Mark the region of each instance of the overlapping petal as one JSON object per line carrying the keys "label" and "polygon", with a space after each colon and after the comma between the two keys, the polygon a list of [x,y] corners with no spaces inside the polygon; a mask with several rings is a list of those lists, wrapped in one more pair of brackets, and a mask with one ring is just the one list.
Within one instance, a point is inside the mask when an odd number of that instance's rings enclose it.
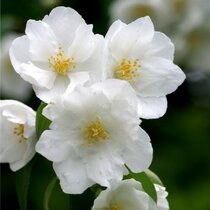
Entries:
{"label": "overlapping petal", "polygon": [[[110,187],[112,182],[122,180],[123,176],[126,172],[125,164],[135,172],[140,172],[149,167],[152,159],[152,149],[149,137],[139,126],[140,121],[137,114],[137,98],[128,82],[116,80],[110,80],[88,87],[79,86],[69,92],[68,91],[52,104],[50,104],[44,109],[43,114],[52,121],[50,128],[42,134],[36,146],[37,151],[50,160],[54,162],[54,168],[56,173],[60,179],[62,188],[64,192],[76,194],[82,192],[95,182],[103,186]],[[77,172],[83,173],[80,181],[76,174]],[[75,170],[69,166],[76,167]],[[113,87],[113,92],[110,91]]]}
{"label": "overlapping petal", "polygon": [[71,75],[78,72],[85,72],[89,73],[89,83],[91,83],[102,79],[104,73],[103,70],[104,39],[99,35],[95,35],[92,31],[92,25],[87,25],[80,15],[73,9],[65,7],[57,7],[50,12],[49,16],[45,16],[43,20],[39,21],[29,20],[26,26],[26,35],[16,39],[13,43],[10,50],[10,55],[12,63],[16,71],[23,79],[32,84],[36,94],[41,100],[48,103],[52,101],[67,89],[73,80],[77,83],[81,83],[81,79],[75,80],[77,77],[71,79]]}

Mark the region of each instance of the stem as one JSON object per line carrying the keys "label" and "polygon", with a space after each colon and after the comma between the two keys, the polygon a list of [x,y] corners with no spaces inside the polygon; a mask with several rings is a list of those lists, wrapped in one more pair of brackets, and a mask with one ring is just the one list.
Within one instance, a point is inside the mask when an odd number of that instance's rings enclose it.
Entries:
{"label": "stem", "polygon": [[53,190],[57,180],[58,180],[57,177],[54,177],[50,182],[47,187],[44,195],[44,210],[50,210],[49,207],[49,201]]}

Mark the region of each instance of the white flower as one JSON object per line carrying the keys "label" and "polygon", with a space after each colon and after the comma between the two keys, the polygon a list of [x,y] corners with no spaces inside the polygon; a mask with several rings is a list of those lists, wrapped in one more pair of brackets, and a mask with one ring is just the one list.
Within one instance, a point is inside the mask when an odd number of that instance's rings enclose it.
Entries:
{"label": "white flower", "polygon": [[21,77],[32,84],[37,96],[42,100],[48,103],[65,91],[70,84],[72,86],[83,83],[89,80],[99,80],[101,76],[102,63],[101,60],[102,57],[104,40],[102,36],[94,35],[92,31],[92,25],[87,25],[80,15],[74,10],[70,8],[58,7],[53,9],[49,15],[44,17],[45,18],[41,21],[28,20],[26,27],[26,35],[16,39],[13,43],[10,52],[11,61],[17,73],[19,73]]}
{"label": "white flower", "polygon": [[155,24],[155,26],[159,29],[166,26],[168,22],[168,18],[165,18],[169,16],[168,11],[164,4],[163,0],[115,0],[110,6],[109,10],[111,21],[115,21],[119,19],[125,23],[129,23],[135,20],[140,17],[149,16]]}
{"label": "white flower", "polygon": [[166,95],[176,90],[176,88],[185,80],[185,75],[178,66],[173,63],[174,47],[169,38],[162,33],[154,31],[153,25],[149,17],[143,17],[145,18],[140,18],[128,25],[118,20],[112,24],[105,38],[107,42],[108,51],[107,70],[107,78],[115,78],[128,81],[135,90],[139,100],[139,107],[138,112],[140,117],[145,118],[157,118],[162,116],[166,112],[167,104]]}
{"label": "white flower", "polygon": [[9,163],[10,167],[13,171],[17,171],[24,166],[31,160],[35,153],[36,134],[35,133],[35,112],[29,107],[25,105],[20,102],[13,100],[0,100],[0,132],[1,136],[0,141],[0,163]]}
{"label": "white flower", "polygon": [[72,194],[81,193],[95,183],[109,187],[111,182],[115,180],[122,180],[123,176],[127,171],[125,164],[134,172],[139,172],[144,170],[149,167],[152,159],[152,149],[149,136],[139,127],[140,121],[137,115],[137,102],[135,97],[135,93],[127,82],[118,80],[108,80],[104,82],[96,84],[90,87],[76,87],[71,93],[67,92],[58,100],[54,104],[50,104],[44,109],[43,114],[52,121],[50,129],[43,132],[36,146],[36,151],[40,153],[48,159],[54,162],[53,165],[55,171],[60,180],[61,186],[64,192]]}
{"label": "white flower", "polygon": [[157,194],[157,204],[158,210],[167,210],[169,209],[169,205],[167,200],[166,197],[168,196],[168,192],[164,189],[166,188],[157,184],[153,184],[155,185],[155,187]]}
{"label": "white flower", "polygon": [[126,209],[133,210],[157,210],[157,207],[155,203],[152,199],[143,189],[141,184],[133,179],[128,179],[130,180],[125,180],[120,182],[116,184],[112,188],[102,191],[99,195],[95,200],[93,205],[92,210],[122,210]]}
{"label": "white flower", "polygon": [[210,31],[210,25],[205,23],[210,22],[210,16],[209,18],[210,10],[210,5],[208,0],[199,0],[201,1],[191,0],[192,1],[182,0],[186,3],[184,9],[183,7],[184,13],[181,21],[177,23],[176,32],[170,37],[172,37],[176,47],[176,57],[177,61],[184,63],[186,67],[192,70],[200,70],[208,72],[210,71],[210,62],[209,58],[210,50],[210,41],[209,37]]}
{"label": "white flower", "polygon": [[15,71],[11,63],[9,56],[9,49],[13,40],[18,37],[18,34],[13,33],[9,33],[4,36],[1,41],[1,46],[0,61],[1,65],[0,72],[0,86],[1,92],[4,96],[5,97],[16,99],[23,101],[27,100],[31,95],[32,91],[31,85],[23,80]]}

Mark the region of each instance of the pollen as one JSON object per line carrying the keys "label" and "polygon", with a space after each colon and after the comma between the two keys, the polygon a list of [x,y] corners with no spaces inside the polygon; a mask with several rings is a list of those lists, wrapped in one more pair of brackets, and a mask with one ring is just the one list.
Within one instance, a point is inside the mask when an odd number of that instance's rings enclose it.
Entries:
{"label": "pollen", "polygon": [[60,47],[58,52],[55,56],[51,56],[48,60],[50,64],[50,68],[55,70],[59,75],[65,76],[67,73],[69,69],[75,69],[75,67],[76,67],[74,62],[74,58],[70,58],[65,56],[64,52]]}
{"label": "pollen", "polygon": [[139,62],[139,59],[132,60],[123,58],[119,65],[116,69],[114,74],[116,79],[126,80],[132,83],[134,83],[136,78],[139,77],[139,72],[138,72],[141,66]]}
{"label": "pollen", "polygon": [[24,124],[18,124],[18,126],[13,129],[13,134],[17,136],[19,138],[18,141],[20,143],[21,143],[26,140],[28,139],[24,136],[24,131],[25,129]]}
{"label": "pollen", "polygon": [[112,206],[110,210],[120,210],[120,206],[117,204],[116,204]]}
{"label": "pollen", "polygon": [[94,120],[96,121],[91,122],[85,126],[84,133],[85,144],[89,146],[95,143],[100,142],[104,142],[104,141],[109,139],[109,136],[106,130],[105,130],[103,125],[99,119]]}

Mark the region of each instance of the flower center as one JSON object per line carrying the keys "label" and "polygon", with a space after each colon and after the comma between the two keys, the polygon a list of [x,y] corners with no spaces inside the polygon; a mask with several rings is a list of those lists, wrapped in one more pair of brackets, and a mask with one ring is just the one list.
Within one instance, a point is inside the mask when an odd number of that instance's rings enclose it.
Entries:
{"label": "flower center", "polygon": [[116,204],[112,206],[110,210],[120,210],[120,206],[117,204]]}
{"label": "flower center", "polygon": [[19,138],[18,142],[21,143],[26,140],[28,139],[24,136],[24,128],[25,130],[24,124],[18,124],[18,126],[13,129],[13,134],[14,134],[19,137]]}
{"label": "flower center", "polygon": [[73,69],[75,68],[74,59],[75,58],[71,58],[65,57],[64,52],[61,48],[59,48],[59,52],[54,56],[51,56],[48,60],[50,64],[50,68],[54,69],[58,74],[64,76],[66,75],[69,68],[73,68]]}
{"label": "flower center", "polygon": [[141,66],[139,62],[139,59],[135,59],[133,62],[132,60],[123,58],[119,66],[118,65],[115,71],[115,78],[119,79],[126,80],[132,83],[133,82],[135,82],[135,78],[138,77],[139,77],[139,75],[138,71]]}
{"label": "flower center", "polygon": [[144,4],[137,6],[135,6],[134,13],[139,17],[148,16],[152,16],[154,13],[154,11],[152,7],[148,5],[142,5]]}
{"label": "flower center", "polygon": [[96,119],[96,120],[86,125],[84,131],[84,137],[86,142],[84,143],[87,144],[89,146],[97,142],[104,141],[110,138],[109,137],[109,136],[100,120],[98,119]]}
{"label": "flower center", "polygon": [[173,2],[173,6],[176,12],[180,12],[184,11],[187,5],[187,0],[173,0],[172,4]]}

